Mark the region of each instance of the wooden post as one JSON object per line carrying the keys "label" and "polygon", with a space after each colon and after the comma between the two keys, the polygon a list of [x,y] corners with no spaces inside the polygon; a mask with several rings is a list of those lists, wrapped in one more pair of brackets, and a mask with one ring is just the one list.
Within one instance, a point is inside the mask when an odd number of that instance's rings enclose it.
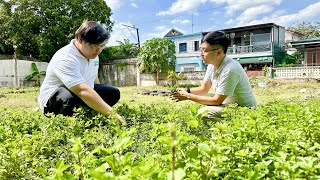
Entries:
{"label": "wooden post", "polygon": [[16,90],[19,86],[18,70],[18,63],[16,55],[16,50],[17,46],[15,45],[13,46],[14,50],[14,60],[13,58],[14,62],[14,81],[13,85],[14,83],[14,87]]}

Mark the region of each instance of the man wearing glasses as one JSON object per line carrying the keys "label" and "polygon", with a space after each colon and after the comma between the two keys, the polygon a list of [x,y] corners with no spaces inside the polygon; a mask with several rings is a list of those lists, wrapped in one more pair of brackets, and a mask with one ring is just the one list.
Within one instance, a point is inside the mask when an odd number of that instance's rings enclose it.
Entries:
{"label": "man wearing glasses", "polygon": [[44,113],[62,114],[66,116],[73,116],[73,109],[80,106],[87,106],[96,111],[107,116],[111,115],[116,117],[116,118],[120,123],[125,124],[125,120],[119,115],[113,111],[111,107],[119,101],[120,97],[120,90],[111,86],[100,84],[98,76],[99,60],[98,56],[104,48],[106,43],[110,36],[108,32],[99,23],[92,21],[85,21],[77,30],[75,34],[75,38],[67,45],[56,52],[49,63],[44,81],[40,89],[40,94],[38,100],[40,107]]}
{"label": "man wearing glasses", "polygon": [[[258,105],[246,73],[239,63],[226,55],[227,49],[230,43],[228,35],[221,31],[216,31],[205,34],[201,41],[201,55],[204,63],[208,65],[207,68],[203,83],[199,87],[183,89],[185,88],[177,88],[177,92],[172,95],[172,99],[177,101],[190,100],[207,106],[203,107],[198,110],[198,114],[204,114],[203,119],[208,120],[218,121],[222,119],[221,115],[222,113],[223,107],[234,102],[240,106],[254,106]],[[210,97],[206,95],[212,87],[215,92],[214,96]]]}

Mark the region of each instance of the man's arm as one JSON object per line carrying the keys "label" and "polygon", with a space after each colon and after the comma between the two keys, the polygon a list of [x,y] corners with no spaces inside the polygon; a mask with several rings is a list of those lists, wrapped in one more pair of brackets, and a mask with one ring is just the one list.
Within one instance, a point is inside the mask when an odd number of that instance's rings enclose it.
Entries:
{"label": "man's arm", "polygon": [[106,103],[103,100],[95,90],[91,88],[85,83],[81,83],[79,84],[74,86],[70,88],[70,92],[71,91],[74,93],[86,103],[89,107],[98,112],[102,114],[107,116],[111,115],[115,115],[118,121],[124,125],[126,125],[126,123],[124,119],[119,115],[117,113],[113,112],[112,108]]}
{"label": "man's arm", "polygon": [[184,89],[182,90],[177,92],[172,95],[172,98],[177,101],[190,100],[191,100],[198,103],[205,105],[221,105],[223,101],[227,98],[227,95],[222,95],[216,94],[212,97],[205,96],[193,94],[194,93],[189,93]]}
{"label": "man's arm", "polygon": [[[204,95],[208,93],[212,85],[213,84],[209,81],[205,81],[204,83],[203,81],[199,87],[190,88],[190,93],[193,94],[200,95]],[[187,90],[184,88],[177,88],[178,93],[180,91]]]}
{"label": "man's arm", "polygon": [[188,94],[186,95],[188,100],[191,100],[198,103],[205,105],[214,105],[218,106],[222,104],[222,103],[227,97],[227,95],[222,95],[216,94],[212,97],[204,96],[195,95],[191,94]]}
{"label": "man's arm", "polygon": [[79,84],[74,86],[70,88],[70,92],[71,91],[77,95],[80,98],[91,108],[102,114],[107,115],[108,115],[112,112],[112,108],[106,103],[103,100],[96,91],[91,88],[85,83],[81,83]]}
{"label": "man's arm", "polygon": [[100,80],[99,80],[98,76],[97,76],[94,82],[94,84],[100,84]]}

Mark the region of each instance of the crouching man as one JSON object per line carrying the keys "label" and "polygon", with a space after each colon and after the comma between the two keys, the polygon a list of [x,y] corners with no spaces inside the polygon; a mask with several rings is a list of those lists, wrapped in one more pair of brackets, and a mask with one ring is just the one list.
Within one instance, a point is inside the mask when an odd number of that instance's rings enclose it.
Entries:
{"label": "crouching man", "polygon": [[120,98],[120,93],[119,89],[111,86],[101,84],[98,78],[99,58],[98,56],[106,45],[106,43],[110,36],[108,32],[99,23],[92,21],[85,21],[77,30],[75,33],[75,38],[67,45],[63,47],[55,53],[50,62],[47,69],[45,78],[40,89],[40,94],[38,98],[38,102],[43,113],[47,113],[62,114],[66,116],[73,116],[73,109],[82,106],[87,106],[100,113],[107,116],[115,116],[120,123],[125,124],[125,120],[119,115],[113,111],[112,106],[118,102]]}
{"label": "crouching man", "polygon": [[[198,110],[198,115],[206,112],[203,117],[204,120],[209,120],[218,121],[222,119],[221,115],[223,108],[229,104],[235,103],[241,106],[256,106],[257,104],[256,99],[251,86],[247,75],[242,66],[236,61],[226,55],[227,49],[230,43],[230,40],[228,35],[221,31],[216,31],[205,34],[201,41],[201,56],[205,64],[208,65],[207,68],[203,83],[199,87],[191,88],[192,89],[177,88],[175,93],[172,95],[172,99],[176,101],[190,100],[207,106],[204,107]],[[215,94],[211,97],[205,96],[211,88],[214,88]]]}

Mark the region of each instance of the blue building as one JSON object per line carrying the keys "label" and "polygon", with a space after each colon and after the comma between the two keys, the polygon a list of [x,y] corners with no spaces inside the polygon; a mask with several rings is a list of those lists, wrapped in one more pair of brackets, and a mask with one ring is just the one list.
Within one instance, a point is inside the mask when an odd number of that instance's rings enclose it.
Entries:
{"label": "blue building", "polygon": [[198,71],[202,71],[205,69],[205,65],[202,62],[199,49],[200,47],[200,42],[202,37],[202,33],[197,33],[185,35],[175,29],[172,29],[164,36],[174,42],[176,49],[176,66],[175,71],[177,72],[184,71],[182,72]]}
{"label": "blue building", "polygon": [[[285,28],[273,23],[265,23],[267,24],[262,24],[239,27],[226,29],[222,29],[225,33],[229,34],[231,41],[230,45],[227,51],[228,55],[236,60],[238,60],[243,67],[248,71],[261,71],[263,66],[271,66],[275,67],[279,64],[283,64],[285,53]],[[208,32],[203,32],[185,35],[174,29],[172,29],[164,36],[174,42],[176,49],[176,72],[189,71],[205,71],[205,66],[202,62],[199,49],[201,38]]]}

